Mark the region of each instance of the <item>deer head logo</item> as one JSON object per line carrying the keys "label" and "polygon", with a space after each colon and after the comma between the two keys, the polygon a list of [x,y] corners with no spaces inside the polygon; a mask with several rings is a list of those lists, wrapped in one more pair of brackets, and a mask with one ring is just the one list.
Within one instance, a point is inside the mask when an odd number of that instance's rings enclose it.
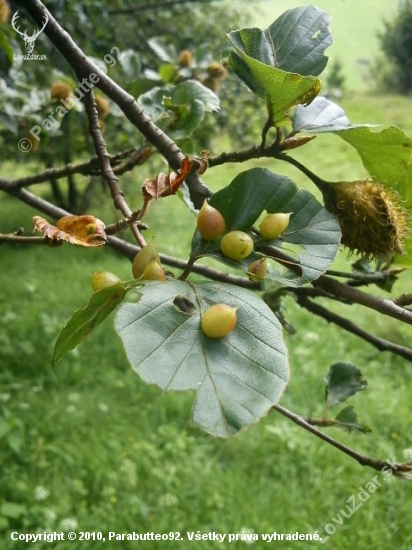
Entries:
{"label": "deer head logo", "polygon": [[46,14],[44,17],[44,21],[43,26],[39,31],[34,31],[32,36],[27,36],[27,31],[21,32],[18,27],[15,26],[17,21],[19,12],[17,10],[12,19],[11,24],[13,28],[17,33],[21,35],[24,41],[27,53],[32,53],[36,40],[46,26],[48,22],[48,17]]}

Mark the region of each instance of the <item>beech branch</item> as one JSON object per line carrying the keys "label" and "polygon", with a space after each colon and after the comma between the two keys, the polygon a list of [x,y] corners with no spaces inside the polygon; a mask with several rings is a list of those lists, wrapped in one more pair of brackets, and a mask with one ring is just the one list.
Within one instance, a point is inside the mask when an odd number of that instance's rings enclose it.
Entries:
{"label": "beech branch", "polygon": [[[85,94],[84,101],[89,121],[90,132],[94,143],[95,150],[100,162],[102,176],[109,186],[115,207],[123,213],[128,218],[132,218],[133,213],[125,199],[117,177],[114,173],[110,161],[110,157],[100,128],[97,109],[94,100],[94,95],[92,89]],[[131,223],[130,227],[140,247],[146,246],[146,242],[135,222]]]}
{"label": "beech branch", "polygon": [[[32,185],[60,179],[67,177],[72,174],[78,174],[88,176],[96,176],[101,175],[101,170],[98,157],[94,156],[88,161],[76,164],[68,164],[62,168],[57,169],[53,168],[49,168],[44,171],[34,175],[15,179],[0,178],[0,189],[7,191],[27,187]],[[150,147],[146,146],[139,148],[131,148],[108,157],[113,171],[117,176],[131,170],[136,166],[142,164],[151,155],[152,151]]]}
{"label": "beech branch", "polygon": [[142,12],[148,10],[156,10],[160,8],[166,8],[181,4],[204,4],[211,3],[212,0],[168,0],[161,2],[147,3],[143,5],[120,9],[107,10],[109,15],[121,15],[134,14]]}
{"label": "beech branch", "polygon": [[[46,8],[40,0],[19,0],[16,2],[26,10],[38,25],[48,16],[48,23],[44,31],[52,43],[63,56],[74,70],[76,74],[81,76],[83,80],[79,85],[79,89],[89,88],[90,75],[94,75],[92,80],[96,82],[96,86],[118,105],[128,119],[158,150],[166,159],[171,168],[177,171],[180,167],[185,156],[175,142],[153,123],[133,97],[103,72],[98,66],[93,63],[77,45],[70,36],[59,24],[53,16]],[[196,208],[200,208],[206,197],[210,195],[210,191],[202,182],[197,174],[191,174],[187,181],[188,186],[192,200]]]}
{"label": "beech branch", "polygon": [[388,351],[404,358],[412,362],[412,349],[402,346],[382,338],[378,337],[363,329],[348,319],[335,313],[324,307],[315,303],[306,296],[304,291],[305,289],[294,289],[297,299],[298,304],[312,313],[321,317],[328,322],[336,324],[345,330],[361,338],[371,344],[380,351]]}
{"label": "beech branch", "polygon": [[384,468],[390,468],[394,475],[408,479],[412,479],[412,463],[403,463],[390,464],[386,461],[363,455],[345,445],[313,426],[303,418],[278,404],[273,406],[274,411],[275,410],[293,422],[342,452],[354,459],[363,466],[367,466],[379,471],[380,471]]}

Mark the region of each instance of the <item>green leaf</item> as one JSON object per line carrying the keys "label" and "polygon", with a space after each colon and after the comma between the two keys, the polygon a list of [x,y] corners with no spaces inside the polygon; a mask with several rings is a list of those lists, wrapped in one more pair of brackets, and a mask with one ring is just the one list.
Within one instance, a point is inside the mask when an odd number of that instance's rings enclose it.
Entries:
{"label": "green leaf", "polygon": [[171,44],[165,45],[164,40],[161,38],[154,37],[147,40],[147,43],[157,56],[161,60],[165,62],[173,62],[177,57],[174,45]]}
{"label": "green leaf", "polygon": [[330,366],[326,379],[326,385],[325,389],[326,403],[327,408],[329,408],[344,401],[359,391],[365,390],[367,387],[367,382],[364,378],[360,370],[354,365],[348,362],[336,362]]}
{"label": "green leaf", "polygon": [[334,419],[339,423],[335,425],[341,428],[349,432],[349,433],[353,431],[364,433],[372,432],[368,426],[363,426],[359,424],[356,412],[353,405],[350,405],[342,409]]}
{"label": "green leaf", "polygon": [[3,70],[7,68],[7,70],[12,66],[14,53],[12,46],[10,43],[10,39],[5,30],[5,29],[0,26],[0,48],[4,53],[7,59],[7,67],[2,67],[2,71]]}
{"label": "green leaf", "polygon": [[333,42],[333,37],[329,29],[329,15],[314,6],[303,6],[288,10],[281,15],[265,32],[274,55],[274,65],[286,71],[298,73],[302,75],[319,75],[326,66],[328,59],[324,52]]}
{"label": "green leaf", "polygon": [[[257,251],[260,245],[269,245],[282,250],[296,261],[300,269],[300,274],[294,274],[285,268],[277,271],[269,270],[266,279],[273,280],[289,285],[298,286],[317,278],[329,267],[338,252],[341,234],[339,224],[335,217],[326,210],[309,191],[298,188],[294,182],[285,176],[280,175],[263,168],[253,168],[237,175],[229,186],[214,194],[210,201],[210,205],[218,209],[225,219],[227,231],[240,230],[248,232],[265,209],[268,213],[281,212],[292,212],[289,225],[280,237],[272,241],[265,241],[258,236],[252,235]],[[239,267],[247,273],[249,264],[260,256],[253,254],[242,262],[231,262],[220,253],[220,240],[207,243],[201,239],[199,234],[196,230],[192,243],[192,253],[199,255],[211,255],[221,262]]]}
{"label": "green leaf", "polygon": [[[252,75],[255,82],[251,88],[258,96],[266,99],[269,114],[271,122],[274,126],[280,126],[288,123],[289,119],[286,112],[293,106],[302,103],[310,103],[319,92],[321,88],[321,83],[319,79],[309,76],[305,77],[295,73],[290,73],[263,63],[249,56],[241,48],[236,48],[236,52],[246,65],[248,69],[249,76]],[[239,67],[239,61],[232,62],[235,54],[231,53],[229,59],[229,66],[236,71]],[[245,75],[245,70],[237,75],[241,78]],[[235,31],[242,34],[242,31]]]}
{"label": "green leaf", "polygon": [[215,93],[196,81],[187,81],[175,86],[166,86],[153,88],[139,97],[139,102],[142,106],[147,114],[154,120],[158,120],[163,117],[169,118],[171,112],[175,114],[176,122],[173,118],[173,127],[165,128],[166,131],[175,138],[181,138],[189,136],[193,131],[203,120],[206,112],[214,111],[220,109],[220,103],[218,98]]}
{"label": "green leaf", "polygon": [[171,98],[175,105],[190,105],[195,100],[199,101],[203,103],[206,111],[210,112],[219,110],[220,104],[218,96],[211,90],[203,85],[199,82],[192,80],[188,80],[176,86],[172,89]]}
{"label": "green leaf", "polygon": [[155,121],[159,119],[165,113],[164,100],[167,88],[156,86],[139,96],[138,101],[146,113],[151,119]]}
{"label": "green leaf", "polygon": [[165,129],[168,134],[173,137],[174,140],[178,139],[182,139],[190,136],[203,120],[205,116],[205,106],[203,102],[199,100],[193,100],[189,106],[185,105],[174,105],[171,99],[165,99],[164,103],[165,107],[174,113],[174,117],[171,117],[169,125]]}
{"label": "green leaf", "polygon": [[285,112],[294,105],[310,103],[320,90],[321,84],[315,76],[321,73],[325,67],[328,59],[324,54],[325,49],[332,44],[333,39],[328,27],[329,20],[328,15],[314,6],[306,6],[287,11],[267,29],[247,28],[230,32],[228,36],[236,50],[229,55],[229,66],[249,87],[257,95],[267,101],[272,124],[278,126],[287,123],[288,119]]}
{"label": "green leaf", "polygon": [[141,62],[140,57],[137,52],[131,49],[128,49],[121,52],[118,56],[118,60],[123,71],[128,80],[131,81],[137,78],[141,72]]}
{"label": "green leaf", "polygon": [[60,332],[56,341],[53,359],[54,364],[70,351],[76,347],[109,315],[124,298],[125,295],[131,287],[130,283],[118,283],[94,293],[91,298],[88,304],[85,308],[77,310]]}
{"label": "green leaf", "polygon": [[316,133],[335,132],[343,129],[346,130],[350,128],[365,127],[370,127],[370,125],[352,125],[347,117],[345,112],[340,106],[324,97],[317,97],[307,106],[297,105],[293,119],[293,130],[296,132]]}
{"label": "green leaf", "polygon": [[2,113],[0,113],[0,125],[2,125],[8,130],[14,134],[17,135],[18,131],[18,123],[16,117],[10,116],[6,114]]}
{"label": "green leaf", "polygon": [[159,67],[159,74],[163,82],[168,83],[172,81],[175,77],[177,73],[177,71],[175,65],[171,63],[167,63],[162,65]]}
{"label": "green leaf", "polygon": [[378,131],[372,131],[368,128],[361,127],[338,131],[335,133],[356,149],[367,171],[383,185],[396,190],[402,198],[410,204],[412,203],[412,186],[409,179],[412,173],[412,139],[396,126],[394,126]]}
{"label": "green leaf", "polygon": [[[283,340],[281,327],[276,317],[264,302],[255,295],[241,288],[231,285],[212,282],[191,283],[171,280],[166,282],[146,284],[141,290],[142,298],[137,304],[125,303],[120,307],[115,319],[115,327],[122,340],[129,360],[133,368],[146,382],[155,384],[164,390],[186,390],[193,389],[197,391],[192,413],[193,421],[195,425],[216,436],[227,437],[257,421],[280,399],[289,377],[287,350]],[[225,303],[237,307],[237,325],[226,337],[211,340],[202,333],[200,324],[202,312],[216,303]],[[189,306],[189,311],[180,311],[183,303]]]}

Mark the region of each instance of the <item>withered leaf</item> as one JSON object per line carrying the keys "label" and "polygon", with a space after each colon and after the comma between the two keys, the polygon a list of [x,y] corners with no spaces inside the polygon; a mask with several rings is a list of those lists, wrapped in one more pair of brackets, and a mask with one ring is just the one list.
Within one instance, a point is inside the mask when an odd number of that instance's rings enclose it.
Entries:
{"label": "withered leaf", "polygon": [[180,169],[167,175],[161,172],[156,177],[147,179],[143,182],[142,191],[144,198],[146,202],[152,198],[156,199],[163,198],[176,193],[187,175],[190,171],[192,167],[192,163],[187,156],[185,157],[182,162]]}
{"label": "withered leaf", "polygon": [[103,221],[90,215],[82,215],[80,216],[71,215],[60,218],[57,222],[55,227],[46,220],[39,216],[34,216],[33,219],[35,229],[44,233],[46,237],[54,241],[64,241],[86,247],[94,247],[103,245],[107,242],[105,230],[105,225]]}

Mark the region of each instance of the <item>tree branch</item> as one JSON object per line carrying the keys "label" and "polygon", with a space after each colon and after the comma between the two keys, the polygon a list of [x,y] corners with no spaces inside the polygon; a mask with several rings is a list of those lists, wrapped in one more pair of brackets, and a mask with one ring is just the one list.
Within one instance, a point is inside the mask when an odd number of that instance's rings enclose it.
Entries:
{"label": "tree branch", "polygon": [[380,471],[384,468],[391,469],[394,475],[408,479],[412,479],[410,472],[412,472],[412,463],[396,463],[396,465],[388,464],[388,462],[371,457],[364,456],[329,436],[310,424],[303,418],[299,416],[278,404],[273,406],[274,411],[275,410],[293,422],[342,452],[346,454],[363,466],[367,466],[379,471]]}
{"label": "tree branch", "polygon": [[[9,191],[9,193],[35,209],[48,215],[55,219],[58,219],[64,216],[70,215],[71,213],[63,209],[32,193],[26,189],[19,189],[14,191]],[[232,275],[206,266],[195,264],[192,269],[193,272],[210,279],[243,287],[252,290],[260,290],[260,284],[251,281],[244,277]],[[111,247],[117,250],[126,257],[132,260],[140,249],[140,247],[117,237],[112,236],[108,236],[108,242]],[[184,270],[188,261],[164,254],[160,254],[161,261],[166,265]]]}
{"label": "tree branch", "polygon": [[363,339],[372,345],[380,351],[388,351],[398,355],[412,362],[412,349],[402,346],[376,336],[363,329],[348,319],[334,313],[324,307],[309,300],[303,291],[307,289],[293,289],[293,290],[297,297],[297,301],[300,306],[317,315],[323,318],[328,322],[333,323]]}
{"label": "tree branch", "polygon": [[160,8],[168,8],[168,7],[180,4],[192,4],[196,3],[203,4],[211,3],[212,0],[170,0],[168,1],[151,3],[147,3],[143,5],[128,8],[120,9],[108,10],[108,15],[114,15],[133,14],[141,12],[148,10],[156,10]]}
{"label": "tree branch", "polygon": [[[155,125],[131,95],[110,78],[89,59],[73,40],[69,34],[62,28],[40,0],[17,0],[18,4],[22,6],[39,25],[46,15],[49,21],[44,31],[50,40],[74,69],[76,73],[84,78],[75,91],[80,94],[88,84],[92,75],[97,87],[101,90],[118,105],[130,122],[136,126],[149,142],[153,144],[166,159],[171,167],[175,170],[179,169],[185,156],[174,141]],[[210,193],[209,189],[205,186],[197,175],[193,174],[187,182],[192,200],[196,208],[200,208],[204,200]]]}
{"label": "tree branch", "polygon": [[[90,132],[94,143],[95,150],[100,162],[102,176],[108,185],[116,208],[122,212],[128,218],[132,218],[133,213],[125,199],[117,177],[114,173],[111,166],[109,154],[100,128],[97,109],[94,100],[94,95],[92,89],[85,94],[84,101],[89,121]],[[136,223],[131,223],[130,227],[140,247],[146,246],[146,242],[139,229]]]}
{"label": "tree branch", "polygon": [[357,303],[383,314],[399,320],[412,325],[412,312],[395,304],[392,300],[384,299],[375,296],[361,291],[346,284],[341,283],[325,275],[321,275],[318,279],[312,282],[313,286],[321,289],[341,299],[347,300],[352,303]]}
{"label": "tree branch", "polygon": [[[42,172],[34,175],[16,179],[14,180],[0,177],[0,189],[7,191],[27,187],[32,185],[46,182],[53,179],[55,180],[64,178],[71,174],[76,174],[97,176],[101,174],[98,157],[96,156],[85,162],[77,164],[68,164],[64,167],[59,169],[49,168]],[[151,152],[150,147],[144,146],[138,149],[133,148],[123,151],[109,157],[111,166],[115,174],[120,175],[129,170],[142,163],[150,156]],[[128,159],[124,164],[120,164],[123,159]]]}

